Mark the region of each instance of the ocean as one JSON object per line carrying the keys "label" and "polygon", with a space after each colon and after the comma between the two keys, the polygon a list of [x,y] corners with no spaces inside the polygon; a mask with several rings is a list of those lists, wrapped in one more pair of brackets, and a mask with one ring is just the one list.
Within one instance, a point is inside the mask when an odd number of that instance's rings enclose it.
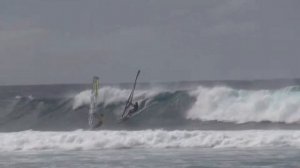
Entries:
{"label": "ocean", "polygon": [[119,121],[126,101],[130,93],[131,84],[106,84],[100,86],[96,112],[104,114],[104,124],[99,128],[91,130],[88,125],[88,112],[91,94],[90,85],[79,85],[75,84],[65,85],[0,86],[0,168],[63,168],[130,167],[206,167],[231,167],[273,167],[300,167],[300,80],[277,80],[265,81],[214,81],[192,82],[154,83],[145,83],[137,85],[134,101],[138,101],[143,112],[124,122]]}

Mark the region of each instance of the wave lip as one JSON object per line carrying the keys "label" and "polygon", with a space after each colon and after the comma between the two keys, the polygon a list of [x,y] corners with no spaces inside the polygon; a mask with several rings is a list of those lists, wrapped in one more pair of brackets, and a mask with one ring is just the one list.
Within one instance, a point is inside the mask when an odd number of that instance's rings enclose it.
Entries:
{"label": "wave lip", "polygon": [[248,131],[173,131],[155,130],[133,131],[88,131],[79,130],[71,132],[49,132],[27,131],[11,133],[0,133],[0,151],[20,151],[43,150],[74,150],[105,149],[134,148],[244,148],[267,147],[300,147],[300,131],[258,131],[254,130]]}
{"label": "wave lip", "polygon": [[[99,90],[99,95],[97,101],[98,104],[102,103],[105,107],[106,106],[113,103],[125,102],[128,98],[130,94],[131,90],[127,89],[123,89],[111,87],[104,87],[100,89]],[[86,90],[81,92],[74,97],[73,107],[73,111],[74,110],[84,105],[88,105],[90,104],[91,90]],[[159,89],[153,89],[151,90],[136,90],[135,93],[135,99],[140,100],[138,99],[143,99],[155,96],[156,95],[161,92]]]}

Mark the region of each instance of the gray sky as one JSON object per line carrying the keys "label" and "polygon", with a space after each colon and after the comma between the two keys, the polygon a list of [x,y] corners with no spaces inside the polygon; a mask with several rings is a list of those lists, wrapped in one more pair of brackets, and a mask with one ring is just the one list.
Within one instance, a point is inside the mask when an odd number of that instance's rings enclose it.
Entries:
{"label": "gray sky", "polygon": [[0,85],[15,84],[76,83],[89,83],[93,75],[99,75],[102,82],[124,82],[131,81],[138,69],[142,70],[141,81],[170,81],[193,80],[292,78],[300,76],[300,0],[295,0],[2,0],[0,4]]}

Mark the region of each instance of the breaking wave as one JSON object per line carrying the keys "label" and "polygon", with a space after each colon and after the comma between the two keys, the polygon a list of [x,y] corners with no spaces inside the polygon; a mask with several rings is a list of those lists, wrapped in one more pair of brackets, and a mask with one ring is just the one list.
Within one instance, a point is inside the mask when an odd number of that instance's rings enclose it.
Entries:
{"label": "breaking wave", "polygon": [[49,132],[27,131],[12,133],[0,133],[0,151],[20,151],[43,150],[78,150],[101,149],[139,148],[245,148],[268,147],[300,147],[300,131],[173,131],[155,130],[133,131],[88,131],[76,130],[78,131],[66,132]]}
{"label": "breaking wave", "polygon": [[[119,123],[118,121],[124,108],[124,105],[130,93],[130,89],[109,86],[103,87],[99,90],[99,95],[97,109],[97,113],[104,113],[105,119],[102,129],[113,130],[135,130],[154,129],[177,130],[220,130],[255,129],[296,129],[300,128],[300,86],[291,86],[278,89],[241,89],[225,86],[205,86],[199,85],[196,87],[181,87],[180,89],[164,87],[156,88],[150,87],[136,90],[134,100],[139,102],[140,106],[144,111],[126,122]],[[58,88],[54,88],[54,85],[47,88],[29,88],[30,92],[23,93],[25,89],[18,91],[0,92],[1,99],[0,104],[0,131],[19,131],[31,129],[35,130],[60,131],[67,131],[88,128],[87,118],[91,91],[85,88],[73,89],[72,92],[63,90],[70,87]]]}
{"label": "breaking wave", "polygon": [[[132,90],[109,87],[105,87],[101,89],[99,89],[99,95],[97,101],[98,104],[102,104],[105,106],[112,104],[117,103],[125,102],[128,98],[128,96]],[[90,104],[91,90],[88,90],[81,92],[77,95],[74,97],[73,110],[74,110],[84,105],[88,105]],[[151,90],[139,90],[135,92],[135,101],[138,101],[144,99],[150,98],[162,92],[157,89],[153,89]]]}
{"label": "breaking wave", "polygon": [[193,105],[191,109],[188,110],[187,115],[188,119],[208,121],[214,120],[218,121],[233,122],[237,123],[256,122],[268,121],[273,122],[296,123],[300,122],[300,87],[289,87],[274,91],[268,90],[258,90],[254,91],[244,90],[238,90],[226,87],[220,87],[208,88],[200,87],[197,89],[190,92],[190,95],[196,97],[196,101]]}

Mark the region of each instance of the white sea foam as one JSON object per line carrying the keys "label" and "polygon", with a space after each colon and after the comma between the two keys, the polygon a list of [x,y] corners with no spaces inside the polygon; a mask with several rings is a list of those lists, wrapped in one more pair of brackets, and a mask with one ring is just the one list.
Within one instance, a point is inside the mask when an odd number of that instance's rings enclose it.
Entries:
{"label": "white sea foam", "polygon": [[274,91],[266,90],[251,91],[245,90],[237,90],[226,87],[215,87],[213,88],[199,87],[196,90],[190,91],[190,95],[195,97],[196,101],[187,113],[186,117],[189,119],[207,121],[215,120],[218,121],[232,122],[239,123],[268,121],[275,122],[296,123],[300,123],[300,92],[290,87]]}
{"label": "white sea foam", "polygon": [[155,130],[133,131],[86,131],[79,130],[71,132],[49,132],[27,131],[11,133],[0,133],[0,151],[14,151],[19,150],[23,151],[34,150],[74,150],[105,149],[134,148],[244,148],[267,147],[300,147],[300,131],[260,131],[256,130],[246,131],[171,131]]}

